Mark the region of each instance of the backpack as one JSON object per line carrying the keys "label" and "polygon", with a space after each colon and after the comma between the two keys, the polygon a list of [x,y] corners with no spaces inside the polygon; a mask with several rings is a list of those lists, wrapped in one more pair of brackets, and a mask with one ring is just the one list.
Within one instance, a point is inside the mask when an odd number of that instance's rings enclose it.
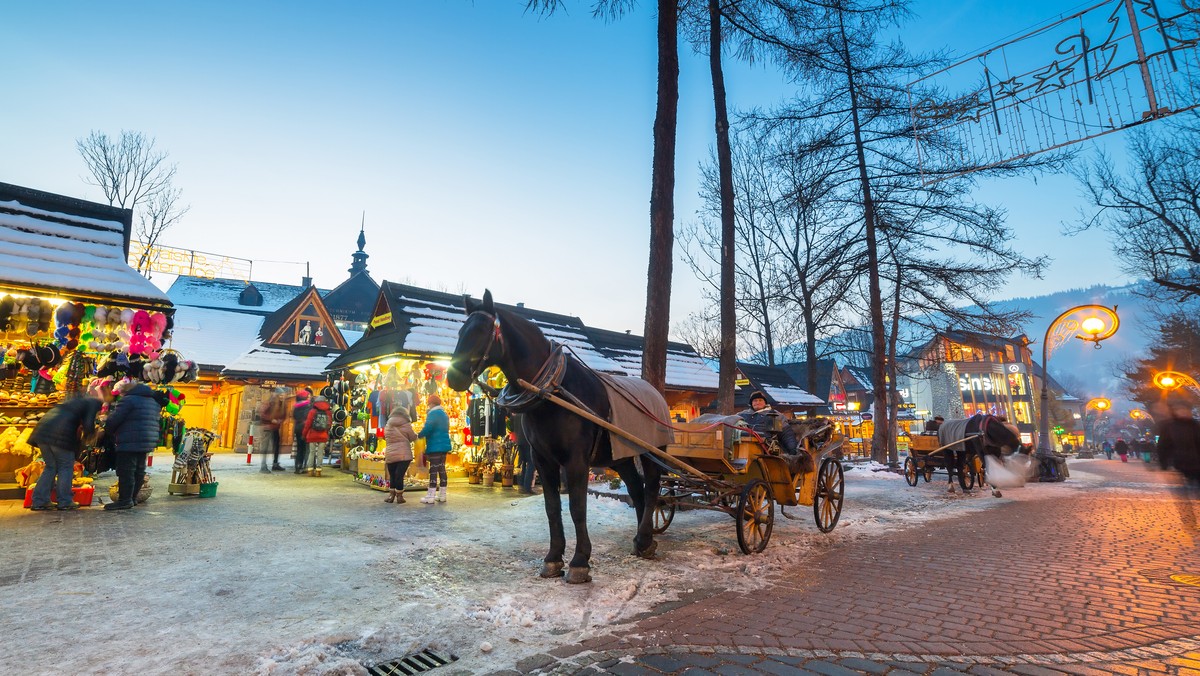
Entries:
{"label": "backpack", "polygon": [[331,421],[329,413],[327,410],[319,409],[315,409],[310,426],[311,431],[325,432],[329,430]]}

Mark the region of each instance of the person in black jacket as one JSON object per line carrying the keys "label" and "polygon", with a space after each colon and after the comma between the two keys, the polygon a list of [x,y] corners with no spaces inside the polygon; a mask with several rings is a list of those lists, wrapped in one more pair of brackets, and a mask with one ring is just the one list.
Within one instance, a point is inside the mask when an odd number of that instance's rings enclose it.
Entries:
{"label": "person in black jacket", "polygon": [[1161,423],[1157,431],[1158,435],[1157,453],[1160,465],[1164,470],[1173,467],[1193,486],[1200,487],[1200,423],[1193,419],[1190,406],[1182,403],[1172,405],[1169,419]]}
{"label": "person in black jacket", "polygon": [[781,413],[774,411],[767,401],[765,394],[760,391],[756,391],[751,394],[749,402],[750,407],[738,414],[749,428],[757,433],[765,439],[775,436],[782,451],[789,454],[796,453],[798,443],[794,431]]}
{"label": "person in black jacket", "polygon": [[162,406],[155,392],[145,384],[137,383],[129,388],[120,399],[106,421],[105,436],[115,439],[116,471],[118,478],[118,500],[104,506],[104,510],[127,510],[134,505],[136,495],[144,480],[147,454],[155,450],[159,440],[159,424]]}
{"label": "person in black jacket", "polygon": [[51,510],[50,492],[55,489],[58,510],[71,510],[80,507],[73,500],[72,482],[76,457],[81,450],[81,431],[84,438],[94,432],[96,417],[101,407],[101,402],[93,397],[80,396],[62,403],[49,412],[36,426],[29,439],[30,445],[38,447],[46,466],[34,487],[31,504],[32,511]]}

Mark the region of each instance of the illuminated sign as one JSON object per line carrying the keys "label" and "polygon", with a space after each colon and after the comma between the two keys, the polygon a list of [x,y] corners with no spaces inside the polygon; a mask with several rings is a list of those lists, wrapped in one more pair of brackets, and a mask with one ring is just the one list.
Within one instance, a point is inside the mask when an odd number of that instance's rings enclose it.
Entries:
{"label": "illuminated sign", "polygon": [[386,312],[371,319],[370,326],[374,329],[392,322],[392,312]]}
{"label": "illuminated sign", "polygon": [[216,278],[238,279],[247,282],[251,280],[252,260],[163,246],[155,246],[148,248],[143,242],[131,241],[127,263],[135,269],[171,274],[202,277],[211,279]]}
{"label": "illuminated sign", "polygon": [[959,380],[960,390],[964,391],[971,390],[989,392],[993,390],[993,384],[990,377],[982,377],[976,376],[960,375]]}

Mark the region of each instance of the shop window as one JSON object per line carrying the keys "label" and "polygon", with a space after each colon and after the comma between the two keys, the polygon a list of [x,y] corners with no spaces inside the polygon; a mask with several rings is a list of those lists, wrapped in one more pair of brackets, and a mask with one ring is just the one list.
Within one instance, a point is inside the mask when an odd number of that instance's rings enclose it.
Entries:
{"label": "shop window", "polygon": [[1012,421],[1021,424],[1032,424],[1032,417],[1030,411],[1030,404],[1027,402],[1013,402],[1012,407]]}
{"label": "shop window", "polygon": [[1026,384],[1026,379],[1024,374],[1016,373],[1008,374],[1008,381],[1009,393],[1014,396],[1024,396],[1030,394]]}
{"label": "shop window", "polygon": [[1017,361],[1015,354],[1014,349],[1012,345],[1005,345],[1005,351],[1006,361],[1011,362]]}

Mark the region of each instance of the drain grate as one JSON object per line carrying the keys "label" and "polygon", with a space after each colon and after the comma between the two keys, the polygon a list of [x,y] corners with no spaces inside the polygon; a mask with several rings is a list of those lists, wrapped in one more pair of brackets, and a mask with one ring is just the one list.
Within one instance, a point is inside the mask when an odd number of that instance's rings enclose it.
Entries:
{"label": "drain grate", "polygon": [[428,649],[408,655],[401,659],[382,663],[368,668],[368,673],[372,676],[408,676],[423,673],[457,660],[455,655],[446,656],[440,655]]}

